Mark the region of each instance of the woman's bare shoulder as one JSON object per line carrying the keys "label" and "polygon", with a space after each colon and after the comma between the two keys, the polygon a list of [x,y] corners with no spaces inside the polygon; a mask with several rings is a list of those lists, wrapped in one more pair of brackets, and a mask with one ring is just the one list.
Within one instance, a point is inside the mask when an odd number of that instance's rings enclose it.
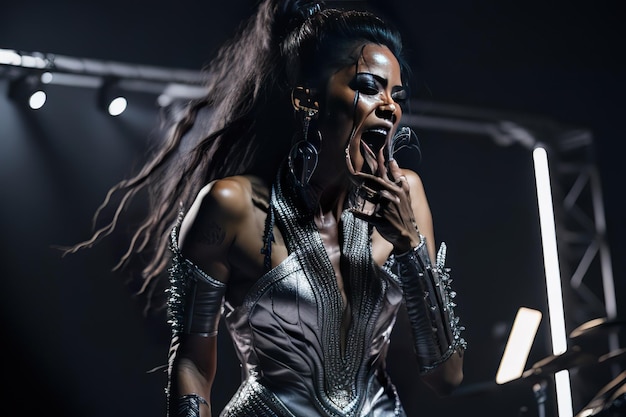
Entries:
{"label": "woman's bare shoulder", "polygon": [[213,181],[205,186],[199,191],[195,200],[192,206],[196,206],[202,209],[202,211],[208,210],[213,213],[217,211],[234,218],[238,216],[247,214],[251,207],[257,200],[266,204],[269,199],[269,189],[261,180],[256,177],[244,175],[227,177]]}
{"label": "woman's bare shoulder", "polygon": [[254,206],[252,202],[253,190],[253,185],[249,177],[243,176],[232,176],[212,181],[201,188],[197,194],[192,204],[185,213],[180,230],[180,242],[182,243],[190,230],[200,231],[204,229],[213,228],[217,225],[229,235],[235,232],[236,227],[248,216],[253,214]]}
{"label": "woman's bare shoulder", "polygon": [[423,190],[423,183],[421,178],[419,174],[416,172],[410,169],[402,169],[403,174],[406,176],[408,181],[411,188],[418,188],[422,190]]}

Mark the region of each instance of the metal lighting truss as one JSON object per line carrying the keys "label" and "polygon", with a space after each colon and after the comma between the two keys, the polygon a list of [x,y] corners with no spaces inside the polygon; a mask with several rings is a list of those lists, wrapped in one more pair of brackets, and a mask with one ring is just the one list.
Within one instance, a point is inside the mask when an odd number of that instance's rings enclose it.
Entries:
{"label": "metal lighting truss", "polygon": [[114,61],[99,60],[87,58],[80,58],[49,53],[31,52],[25,52],[9,49],[0,49],[0,78],[8,79],[14,82],[19,82],[27,78],[35,79],[38,83],[43,84],[100,89],[114,85],[118,89],[123,91],[134,92],[152,93],[164,100],[165,105],[175,100],[201,97],[205,91],[204,87],[205,75],[200,71],[134,64]]}

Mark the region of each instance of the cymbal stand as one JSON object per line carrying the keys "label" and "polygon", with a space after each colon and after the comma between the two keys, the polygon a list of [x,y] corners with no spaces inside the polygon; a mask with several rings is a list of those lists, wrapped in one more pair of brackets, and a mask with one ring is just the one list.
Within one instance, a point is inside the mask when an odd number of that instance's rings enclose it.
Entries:
{"label": "cymbal stand", "polygon": [[545,404],[547,397],[547,384],[545,380],[542,380],[532,385],[533,390],[537,404],[538,408],[538,417],[546,417],[546,408]]}

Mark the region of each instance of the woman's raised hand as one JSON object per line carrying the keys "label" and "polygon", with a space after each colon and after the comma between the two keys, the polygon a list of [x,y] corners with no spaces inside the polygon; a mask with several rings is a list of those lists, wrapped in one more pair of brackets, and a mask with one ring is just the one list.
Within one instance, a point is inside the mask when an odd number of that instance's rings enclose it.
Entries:
{"label": "woman's raised hand", "polygon": [[419,234],[415,220],[415,215],[411,201],[410,186],[407,174],[398,165],[396,159],[391,159],[387,164],[383,148],[375,155],[368,146],[362,146],[362,153],[364,161],[372,174],[355,170],[347,151],[346,155],[348,168],[350,172],[352,181],[356,187],[355,204],[350,209],[356,217],[360,218],[372,224],[383,237],[393,244],[395,253],[403,253],[418,245],[420,241]]}

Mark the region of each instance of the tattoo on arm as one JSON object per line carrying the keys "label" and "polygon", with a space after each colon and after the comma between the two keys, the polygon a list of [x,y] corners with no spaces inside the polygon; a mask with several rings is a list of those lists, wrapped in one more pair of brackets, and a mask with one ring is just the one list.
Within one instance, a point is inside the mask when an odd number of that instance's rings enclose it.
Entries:
{"label": "tattoo on arm", "polygon": [[206,244],[211,245],[217,245],[223,243],[225,236],[225,232],[215,221],[211,221],[207,226],[202,229],[198,236],[198,240]]}

